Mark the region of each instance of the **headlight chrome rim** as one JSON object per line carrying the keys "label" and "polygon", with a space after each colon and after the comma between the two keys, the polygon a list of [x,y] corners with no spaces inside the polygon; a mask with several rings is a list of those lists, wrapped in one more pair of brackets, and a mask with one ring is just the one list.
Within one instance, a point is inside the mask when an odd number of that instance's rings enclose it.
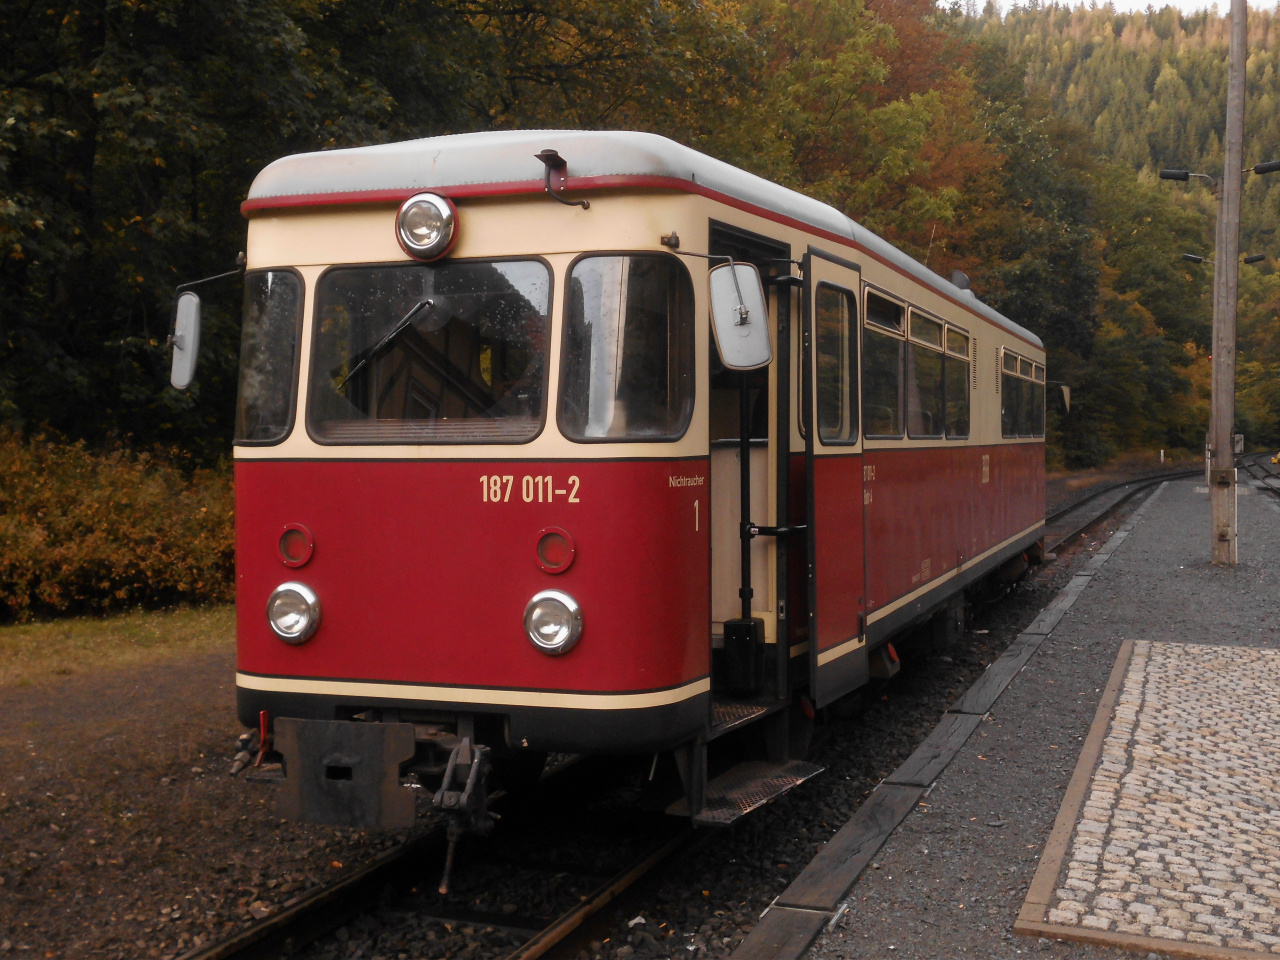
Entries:
{"label": "headlight chrome rim", "polygon": [[[291,581],[282,584],[272,591],[266,606],[267,621],[272,631],[284,642],[294,645],[302,644],[311,638],[318,629],[321,618],[321,606],[317,595],[310,587],[303,583]],[[292,594],[302,601],[300,613],[304,614],[301,625],[291,630],[281,626],[280,621],[284,619],[276,610],[277,602],[287,599],[287,594]]]}
{"label": "headlight chrome rim", "polygon": [[[560,590],[548,589],[535,594],[526,605],[524,616],[524,624],[527,636],[536,648],[544,653],[555,656],[563,655],[573,649],[581,637],[583,626],[583,616],[581,607],[573,597]],[[538,631],[535,617],[541,612],[554,612],[553,604],[559,604],[563,609],[566,622],[563,630],[556,632],[554,641]]]}
{"label": "headlight chrome rim", "polygon": [[[432,193],[419,193],[403,202],[396,216],[396,235],[400,246],[410,256],[419,260],[429,261],[437,259],[447,254],[455,242],[457,233],[457,215],[455,206],[448,198]],[[439,231],[434,238],[426,242],[414,236],[410,219],[418,211],[433,212],[440,222]]]}

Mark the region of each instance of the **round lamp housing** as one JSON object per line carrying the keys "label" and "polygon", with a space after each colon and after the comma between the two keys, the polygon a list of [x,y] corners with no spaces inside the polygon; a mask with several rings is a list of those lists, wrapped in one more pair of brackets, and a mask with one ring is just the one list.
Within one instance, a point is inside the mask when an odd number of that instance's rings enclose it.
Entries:
{"label": "round lamp housing", "polygon": [[527,604],[524,616],[524,625],[529,639],[540,652],[555,656],[565,654],[575,646],[581,635],[583,624],[582,610],[577,601],[565,592],[557,590],[543,590],[533,596]]}
{"label": "round lamp housing", "polygon": [[430,193],[420,193],[409,198],[400,207],[396,220],[396,235],[401,248],[410,256],[423,261],[436,260],[448,253],[456,239],[457,214],[454,205],[448,198]]}
{"label": "round lamp housing", "polygon": [[298,582],[286,582],[277,587],[272,593],[268,601],[266,610],[269,626],[278,637],[287,643],[300,644],[308,640],[318,629],[321,618],[321,609],[317,594],[308,586]]}

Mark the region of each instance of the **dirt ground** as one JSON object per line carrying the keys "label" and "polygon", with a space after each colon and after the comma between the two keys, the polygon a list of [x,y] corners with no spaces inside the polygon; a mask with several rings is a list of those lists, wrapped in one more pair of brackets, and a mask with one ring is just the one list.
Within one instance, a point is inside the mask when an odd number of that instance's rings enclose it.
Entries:
{"label": "dirt ground", "polygon": [[0,687],[0,844],[0,956],[26,958],[170,958],[270,911],[297,894],[367,860],[396,839],[337,829],[284,823],[272,816],[271,787],[228,776],[240,727],[234,713],[234,650],[229,636],[222,649],[50,680],[24,687]]}

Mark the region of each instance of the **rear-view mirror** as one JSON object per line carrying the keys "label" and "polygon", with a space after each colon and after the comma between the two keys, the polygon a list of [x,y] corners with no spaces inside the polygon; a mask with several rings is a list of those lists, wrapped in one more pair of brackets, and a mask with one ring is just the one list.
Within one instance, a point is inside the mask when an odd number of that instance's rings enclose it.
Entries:
{"label": "rear-view mirror", "polygon": [[198,356],[200,336],[201,304],[199,296],[189,291],[181,294],[176,302],[174,314],[174,332],[171,339],[173,350],[171,373],[171,384],[178,389],[187,389],[193,378]]}
{"label": "rear-view mirror", "polygon": [[712,326],[721,361],[726,368],[736,370],[752,370],[769,364],[773,357],[766,302],[760,274],[754,265],[742,263],[723,263],[709,270],[709,283]]}

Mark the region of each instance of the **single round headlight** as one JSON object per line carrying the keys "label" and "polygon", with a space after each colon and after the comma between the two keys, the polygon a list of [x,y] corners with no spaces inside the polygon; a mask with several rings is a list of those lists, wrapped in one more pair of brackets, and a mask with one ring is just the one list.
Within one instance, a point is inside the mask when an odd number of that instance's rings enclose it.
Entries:
{"label": "single round headlight", "polygon": [[455,240],[456,211],[452,203],[447,198],[428,193],[422,193],[405,200],[398,213],[396,223],[397,237],[402,249],[412,257],[423,260],[434,260],[446,254]]}
{"label": "single round headlight", "polygon": [[267,618],[272,631],[287,643],[300,644],[309,639],[318,628],[321,617],[320,603],[314,591],[303,583],[289,582],[278,586],[270,596],[267,606]]}
{"label": "single round headlight", "polygon": [[582,611],[576,600],[560,590],[544,590],[532,597],[526,607],[524,618],[525,629],[530,640],[540,651],[553,655],[560,655],[572,649],[581,635],[583,623]]}

